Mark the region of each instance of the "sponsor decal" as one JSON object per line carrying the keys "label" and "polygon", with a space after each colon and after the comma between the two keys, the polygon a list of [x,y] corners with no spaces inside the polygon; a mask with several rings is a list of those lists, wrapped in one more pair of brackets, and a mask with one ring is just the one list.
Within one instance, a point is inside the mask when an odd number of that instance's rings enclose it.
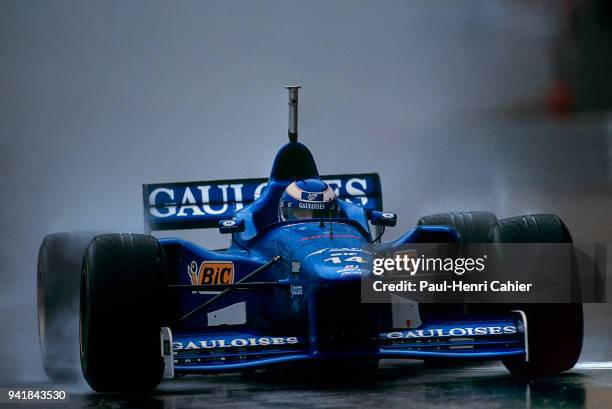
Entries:
{"label": "sponsor decal", "polygon": [[336,271],[342,275],[340,276],[353,275],[360,275],[362,274],[362,270],[359,265],[345,265],[344,267]]}
{"label": "sponsor decal", "polygon": [[325,204],[321,203],[311,203],[299,202],[298,205],[299,208],[305,209],[324,210],[325,208]]}
{"label": "sponsor decal", "polygon": [[196,261],[192,261],[188,267],[188,274],[192,285],[211,285],[230,284],[234,283],[234,266],[232,261],[203,261],[198,268]]}
{"label": "sponsor decal", "polygon": [[291,272],[294,273],[299,273],[300,269],[301,266],[300,261],[292,261],[291,264]]}
{"label": "sponsor decal", "polygon": [[332,255],[332,257],[327,258],[322,261],[326,262],[330,262],[334,264],[339,264],[347,262],[354,262],[363,264],[368,262],[361,256],[357,255],[352,255],[348,254],[346,255],[342,254],[344,255]]}
{"label": "sponsor decal", "polygon": [[[149,210],[151,215],[157,218],[164,218],[173,216],[182,217],[191,216],[222,215],[229,211],[229,198],[228,191],[233,192],[234,211],[243,208],[243,183],[232,184],[206,185],[188,186],[181,189],[170,186],[166,187],[159,187],[153,190],[149,195]],[[267,183],[262,183],[255,187],[253,195],[255,200],[261,195],[262,190],[266,187]],[[162,209],[158,207],[160,203],[164,205]]]}
{"label": "sponsor decal", "polygon": [[[246,205],[258,199],[262,194],[267,185],[267,179],[236,180],[218,183],[196,182],[188,184],[161,184],[149,185],[148,197],[149,213],[153,219],[168,219],[196,217],[219,216],[229,217],[236,211],[241,209]],[[375,208],[378,200],[368,196],[377,194],[374,175],[366,175],[362,178],[345,175],[322,179],[329,184],[333,192],[340,198],[348,202]],[[308,200],[324,201],[327,193],[305,192]],[[319,195],[311,199],[309,195]]]}
{"label": "sponsor decal", "polygon": [[217,339],[196,340],[183,342],[177,341],[173,343],[173,347],[174,351],[185,350],[210,349],[217,348],[246,347],[263,346],[288,345],[301,343],[300,342],[297,337],[250,337],[249,338]]}
{"label": "sponsor decal", "polygon": [[323,248],[315,251],[307,255],[305,258],[315,255],[326,253],[330,253],[330,257],[339,256],[354,256],[360,253],[373,254],[369,251],[361,248],[352,248],[345,247],[341,248]]}
{"label": "sponsor decal", "polygon": [[[342,190],[345,190],[348,196],[358,198],[357,204],[364,206],[368,203],[368,198],[366,193],[368,190],[368,180],[360,178],[352,178],[347,180],[343,187],[343,179],[322,179],[327,183],[328,183],[338,198],[342,196]],[[354,202],[352,199],[346,198],[347,202]]]}
{"label": "sponsor decal", "polygon": [[382,335],[386,338],[391,339],[429,338],[438,337],[457,337],[472,336],[495,335],[509,335],[518,333],[516,327],[512,325],[505,326],[493,326],[471,327],[436,328],[430,329],[390,332]]}
{"label": "sponsor decal", "polygon": [[303,295],[303,287],[300,285],[291,285],[291,288],[290,288],[292,296]]}

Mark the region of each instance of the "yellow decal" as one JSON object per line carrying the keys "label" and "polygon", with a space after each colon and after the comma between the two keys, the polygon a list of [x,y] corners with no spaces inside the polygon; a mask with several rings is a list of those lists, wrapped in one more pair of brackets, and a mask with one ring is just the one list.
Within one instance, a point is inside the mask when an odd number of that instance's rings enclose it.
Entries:
{"label": "yellow decal", "polygon": [[225,261],[203,261],[200,266],[196,274],[197,262],[191,262],[188,268],[188,271],[192,285],[209,285],[230,284],[234,283],[234,267],[233,262]]}

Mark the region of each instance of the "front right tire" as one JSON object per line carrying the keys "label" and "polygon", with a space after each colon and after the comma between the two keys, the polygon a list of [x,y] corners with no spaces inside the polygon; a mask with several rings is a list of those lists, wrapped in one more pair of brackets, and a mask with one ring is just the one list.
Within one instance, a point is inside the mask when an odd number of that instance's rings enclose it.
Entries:
{"label": "front right tire", "polygon": [[161,351],[160,334],[167,283],[164,251],[156,238],[147,235],[133,234],[108,234],[95,237],[85,252],[81,277],[80,324],[80,356],[83,375],[93,390],[100,392],[117,392],[148,391],[153,389],[161,382],[164,366]]}

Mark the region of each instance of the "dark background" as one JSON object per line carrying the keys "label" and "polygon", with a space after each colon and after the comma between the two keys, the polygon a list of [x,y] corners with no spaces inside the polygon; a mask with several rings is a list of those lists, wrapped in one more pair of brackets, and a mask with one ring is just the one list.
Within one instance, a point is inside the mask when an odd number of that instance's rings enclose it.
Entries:
{"label": "dark background", "polygon": [[[62,230],[143,231],[141,187],[143,183],[267,176],[277,148],[286,141],[287,100],[283,85],[301,83],[300,101],[300,138],[313,152],[321,173],[379,172],[382,180],[385,209],[399,213],[398,227],[387,232],[386,239],[396,238],[427,213],[456,210],[491,210],[501,217],[533,212],[555,212],[565,220],[578,241],[612,242],[611,154],[612,120],[607,114],[605,55],[607,24],[587,1],[470,0],[466,1],[222,1],[0,1],[0,17],[0,384],[43,380],[36,328],[36,255],[43,235]],[[587,307],[587,337],[582,359],[612,361],[610,307]],[[214,249],[227,243],[215,232],[189,232],[188,236]],[[604,47],[601,52],[585,51],[584,43]],[[581,26],[573,23],[576,15],[587,22]]]}

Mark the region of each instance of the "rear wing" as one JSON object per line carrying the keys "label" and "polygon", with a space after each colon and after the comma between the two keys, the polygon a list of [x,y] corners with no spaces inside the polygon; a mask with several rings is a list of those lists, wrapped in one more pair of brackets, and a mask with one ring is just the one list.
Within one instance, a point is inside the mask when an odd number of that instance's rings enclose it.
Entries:
{"label": "rear wing", "polygon": [[[144,226],[146,234],[152,231],[209,228],[216,228],[220,220],[232,218],[234,212],[257,200],[267,186],[268,179],[262,178],[148,184],[143,184]],[[373,210],[382,211],[381,183],[377,173],[362,174],[327,175],[320,178],[331,185],[340,199],[363,206],[368,213]]]}

